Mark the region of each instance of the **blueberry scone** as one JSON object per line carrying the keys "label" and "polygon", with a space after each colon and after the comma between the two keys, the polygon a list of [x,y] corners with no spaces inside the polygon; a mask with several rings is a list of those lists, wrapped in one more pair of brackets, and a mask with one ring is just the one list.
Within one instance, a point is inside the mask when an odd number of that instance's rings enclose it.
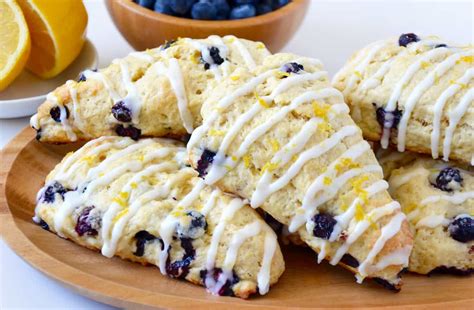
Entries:
{"label": "blueberry scone", "polygon": [[202,107],[203,124],[194,131],[187,145],[192,165],[196,168],[207,184],[215,184],[225,191],[233,193],[250,200],[252,208],[260,207],[281,223],[288,226],[290,232],[298,232],[302,240],[318,253],[318,262],[327,259],[332,265],[341,264],[355,273],[360,283],[365,277],[374,278],[391,288],[398,290],[401,285],[399,273],[407,265],[412,243],[412,238],[404,215],[401,211],[399,204],[391,199],[387,191],[388,185],[382,178],[382,171],[368,143],[362,139],[361,131],[350,118],[349,111],[340,92],[330,86],[327,75],[319,61],[288,54],[277,54],[266,58],[263,65],[253,70],[239,68],[215,90]]}
{"label": "blueberry scone", "polygon": [[222,37],[212,36],[206,39],[196,40],[184,38],[165,44],[158,48],[141,52],[134,52],[122,59],[115,59],[109,67],[96,71],[86,70],[77,81],[69,81],[49,94],[46,101],[39,107],[38,113],[31,118],[31,126],[37,130],[37,139],[43,142],[61,143],[79,140],[88,140],[107,135],[128,136],[135,140],[142,136],[155,137],[170,136],[179,138],[191,133],[193,129],[201,123],[200,109],[208,91],[214,87],[217,81],[230,74],[238,66],[253,68],[256,64],[260,64],[270,53],[261,42],[254,42],[230,36]]}
{"label": "blueberry scone", "polygon": [[414,235],[414,245],[409,264],[409,270],[421,274],[427,274],[439,271],[460,274],[470,274],[474,269],[474,174],[472,170],[466,170],[444,162],[422,158],[418,158],[409,164],[392,171],[389,178],[390,192],[393,198],[398,200],[407,216]]}
{"label": "blueberry scone", "polygon": [[131,261],[158,266],[162,274],[203,285],[214,294],[245,298],[254,293],[266,294],[270,285],[276,283],[284,268],[284,263],[275,233],[260,217],[257,213],[242,200],[205,185],[186,161],[186,149],[178,142],[156,139],[143,139],[138,142],[122,137],[103,137],[91,141],[77,151],[66,156],[47,177],[45,186],[39,191],[34,220],[47,229],[88,248],[100,250],[105,257],[117,256]]}
{"label": "blueberry scone", "polygon": [[445,161],[452,159],[474,165],[474,79],[473,56],[474,50],[473,46],[457,47],[446,43],[435,37],[421,37],[409,32],[397,38],[375,42],[355,53],[345,66],[337,73],[333,80],[333,85],[344,93],[346,101],[350,106],[352,117],[361,128],[366,138],[373,141],[380,141],[384,149],[390,144],[402,152],[406,149],[415,152],[429,154],[434,158],[442,157]]}

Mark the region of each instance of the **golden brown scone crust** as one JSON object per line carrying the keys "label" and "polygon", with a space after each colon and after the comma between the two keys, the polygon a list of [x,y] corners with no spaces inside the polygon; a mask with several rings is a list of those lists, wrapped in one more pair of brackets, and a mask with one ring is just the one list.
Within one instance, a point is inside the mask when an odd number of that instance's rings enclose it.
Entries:
{"label": "golden brown scone crust", "polygon": [[[274,233],[255,211],[240,199],[204,185],[192,168],[187,165],[185,150],[179,142],[161,139],[143,139],[135,143],[130,138],[114,137],[102,137],[87,144],[77,151],[66,156],[47,177],[45,187],[39,192],[35,220],[49,230],[88,248],[98,250],[108,257],[115,255],[131,261],[158,266],[162,273],[175,278],[181,278],[196,284],[205,286],[216,295],[233,295],[244,298],[259,291],[264,294],[269,285],[276,283],[284,270],[284,261]],[[220,288],[212,283],[213,278],[227,274],[227,282]],[[269,260],[264,260],[264,254],[269,255]]]}
{"label": "golden brown scone crust", "polygon": [[[356,273],[360,280],[365,277],[379,278],[391,287],[398,289],[400,285],[398,274],[407,262],[413,240],[407,223],[396,202],[392,201],[386,189],[388,185],[382,179],[382,171],[369,146],[362,138],[362,134],[351,119],[341,94],[330,86],[326,75],[318,61],[289,54],[276,54],[265,59],[264,64],[253,71],[238,69],[216,89],[202,107],[203,125],[194,131],[188,144],[192,164],[205,178],[206,182],[216,184],[225,191],[230,192],[251,200],[252,207],[260,207],[281,223],[290,226],[290,230],[297,231],[305,242],[323,257],[335,264],[339,262]],[[356,215],[349,220],[340,233],[329,243],[325,237],[315,237],[311,225],[331,226],[335,216],[352,213],[356,209]],[[297,171],[282,187],[261,199],[259,188],[265,190],[271,185],[265,181],[259,184],[264,174],[275,182],[289,171]],[[374,223],[365,228],[360,238],[356,238],[346,251],[338,252],[338,258],[334,258],[338,249],[345,243],[360,223],[368,223],[369,218]],[[303,213],[311,209],[310,205],[317,205],[318,199],[325,200],[317,206],[319,213],[328,221],[315,223],[314,217],[308,221]],[[311,157],[295,170],[291,167],[304,160],[312,148],[324,149],[329,145],[328,149],[317,156]],[[313,196],[307,193],[317,178],[327,172],[321,186],[321,176],[317,182],[320,189]],[[381,231],[384,227],[392,233],[381,245]],[[384,264],[390,254],[399,258],[397,262]],[[365,189],[373,184],[374,194],[369,198]],[[334,138],[335,132],[346,132],[340,140]],[[266,127],[278,114],[279,120]],[[276,153],[287,154],[276,160]],[[373,249],[369,263],[364,262]],[[252,112],[259,110],[254,116],[247,118]],[[302,103],[293,109],[296,101]],[[360,263],[366,269],[361,273]],[[224,102],[232,103],[225,108]],[[311,203],[302,203],[308,198]],[[286,74],[286,70],[297,70]],[[373,250],[378,241],[377,249]],[[379,208],[390,205],[384,209]]]}
{"label": "golden brown scone crust", "polygon": [[[333,85],[344,93],[346,101],[351,109],[351,116],[361,128],[365,138],[374,141],[380,141],[382,137],[383,112],[391,100],[396,106],[395,114],[396,121],[391,123],[393,127],[385,130],[390,133],[389,143],[401,151],[407,150],[431,155],[435,158],[452,159],[472,165],[474,153],[474,108],[473,101],[474,85],[473,46],[459,47],[449,44],[436,37],[419,37],[420,41],[410,43],[405,47],[398,44],[398,37],[376,42],[355,53],[333,79]],[[377,120],[377,109],[380,116]],[[401,129],[406,130],[405,135]]]}
{"label": "golden brown scone crust", "polygon": [[[184,38],[164,45],[158,48],[141,52],[134,52],[124,58],[114,60],[111,65],[97,72],[87,71],[82,74],[79,82],[69,81],[49,94],[46,101],[39,107],[37,115],[33,116],[31,124],[38,132],[37,139],[42,142],[63,143],[79,140],[88,140],[107,135],[124,135],[136,138],[141,136],[150,137],[161,137],[165,136],[181,138],[188,134],[201,123],[200,111],[202,102],[208,97],[207,92],[214,87],[221,78],[230,74],[238,66],[254,66],[261,63],[270,53],[261,42],[254,42],[230,36],[222,37],[212,36],[206,39],[194,40]],[[118,120],[112,112],[113,106],[119,103],[116,107],[124,105],[131,111],[128,116],[119,116]],[[117,129],[120,125],[125,128],[133,126],[129,131]],[[123,114],[123,110],[117,110],[116,114]]]}

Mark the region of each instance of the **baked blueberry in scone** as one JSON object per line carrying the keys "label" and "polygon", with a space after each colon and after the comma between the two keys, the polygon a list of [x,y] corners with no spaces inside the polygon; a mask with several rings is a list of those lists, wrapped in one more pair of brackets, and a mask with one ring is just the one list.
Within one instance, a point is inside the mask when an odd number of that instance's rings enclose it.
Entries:
{"label": "baked blueberry in scone", "polygon": [[89,70],[82,73],[77,81],[68,81],[49,94],[46,101],[39,107],[38,113],[31,118],[31,126],[38,131],[37,140],[44,142],[61,143],[79,140],[88,140],[107,135],[127,136],[135,140],[143,136],[148,137],[170,136],[180,138],[188,134],[201,123],[200,108],[207,94],[219,80],[228,75],[237,67],[242,66],[252,68],[261,63],[270,53],[262,43],[239,39],[233,36],[220,37],[211,35],[209,38],[196,40],[184,38],[168,42],[160,47],[142,52],[134,52],[121,59],[115,59],[109,67],[99,70]]}
{"label": "baked blueberry in scone", "polygon": [[289,54],[276,54],[265,59],[264,64],[253,70],[242,68],[238,69],[215,89],[202,108],[203,124],[194,131],[187,145],[192,164],[207,184],[215,184],[224,191],[233,193],[250,200],[252,207],[260,207],[280,223],[289,226],[289,231],[299,233],[301,239],[317,252],[319,262],[326,258],[332,265],[341,264],[355,273],[359,282],[366,278],[372,278],[397,291],[401,285],[399,272],[408,265],[408,259],[412,244],[412,238],[405,216],[401,211],[399,204],[391,199],[387,191],[388,185],[382,178],[382,170],[367,142],[362,139],[361,131],[350,118],[349,111],[341,93],[330,86],[327,74],[318,60],[300,57]]}
{"label": "baked blueberry in scone", "polygon": [[389,176],[390,192],[393,198],[398,200],[407,216],[414,235],[414,247],[410,257],[409,270],[421,274],[428,274],[438,272],[445,272],[459,274],[470,274],[474,269],[474,173],[471,168],[464,169],[452,163],[448,164],[438,160],[420,157],[403,166],[392,170]]}
{"label": "baked blueberry in scone", "polygon": [[38,193],[34,220],[44,228],[88,248],[100,250],[105,257],[116,256],[139,263],[156,265],[163,274],[173,278],[180,278],[205,287],[213,294],[235,296],[246,298],[257,292],[264,294],[268,292],[269,286],[277,282],[284,269],[284,263],[276,235],[257,213],[242,200],[206,185],[186,160],[186,149],[178,142],[162,139],[143,139],[137,142],[129,138],[117,137],[104,137],[91,141],[75,152],[67,155],[47,177],[45,186]]}
{"label": "baked blueberry in scone", "polygon": [[335,76],[332,83],[338,89],[342,91],[351,109],[351,116],[361,128],[365,138],[374,141],[380,141],[383,148],[393,145],[401,152],[405,150],[432,155],[433,158],[441,158],[447,162],[450,158],[473,166],[474,154],[474,69],[473,64],[474,50],[472,46],[457,46],[449,44],[434,36],[422,36],[407,32],[399,37],[375,42],[355,53],[346,64]]}

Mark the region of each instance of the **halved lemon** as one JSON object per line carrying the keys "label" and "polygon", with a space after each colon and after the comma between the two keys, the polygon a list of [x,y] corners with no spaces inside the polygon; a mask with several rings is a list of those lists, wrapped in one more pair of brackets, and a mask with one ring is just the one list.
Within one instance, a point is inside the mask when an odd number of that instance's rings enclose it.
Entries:
{"label": "halved lemon", "polygon": [[1,0],[0,3],[0,85],[0,91],[7,87],[21,72],[27,61],[30,50],[30,38],[27,24],[20,8],[14,0]]}
{"label": "halved lemon", "polygon": [[86,28],[88,19],[86,10],[81,0],[18,0],[27,22],[30,33],[32,45],[30,56],[26,65],[27,69],[42,78],[50,78],[55,76],[62,72],[79,54],[85,41]]}

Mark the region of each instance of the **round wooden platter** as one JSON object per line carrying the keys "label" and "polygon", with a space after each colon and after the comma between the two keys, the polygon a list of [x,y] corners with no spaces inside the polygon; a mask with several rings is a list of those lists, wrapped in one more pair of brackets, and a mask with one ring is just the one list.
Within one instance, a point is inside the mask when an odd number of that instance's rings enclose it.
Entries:
{"label": "round wooden platter", "polygon": [[146,308],[157,307],[238,308],[257,307],[261,308],[284,307],[318,307],[322,308],[359,307],[411,307],[452,308],[471,307],[474,301],[474,282],[472,277],[459,277],[444,275],[428,277],[409,274],[404,276],[405,285],[400,293],[394,293],[368,281],[361,285],[356,284],[352,275],[341,268],[331,266],[326,263],[318,265],[314,253],[305,248],[291,247],[283,247],[286,264],[286,272],[266,296],[256,296],[246,300],[229,297],[218,297],[208,294],[204,288],[162,276],[155,266],[143,266],[116,258],[108,259],[93,251],[83,248],[44,230],[32,222],[36,193],[42,185],[47,174],[62,158],[68,152],[79,148],[79,144],[57,146],[41,144],[34,139],[35,132],[29,128],[24,130],[6,146],[1,155],[0,194],[0,233],[12,249],[27,262],[47,275],[79,293],[98,301],[120,307]]}

